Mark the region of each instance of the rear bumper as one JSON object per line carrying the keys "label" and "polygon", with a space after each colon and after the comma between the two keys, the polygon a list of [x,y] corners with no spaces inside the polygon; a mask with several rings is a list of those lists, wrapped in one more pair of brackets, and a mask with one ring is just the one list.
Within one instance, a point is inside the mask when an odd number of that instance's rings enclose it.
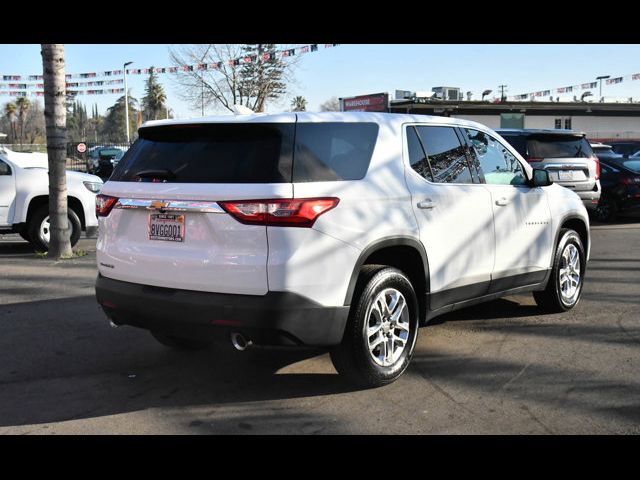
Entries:
{"label": "rear bumper", "polygon": [[579,196],[583,203],[585,207],[589,210],[595,210],[597,207],[599,199],[602,193],[598,190],[599,191],[576,191],[575,193]]}
{"label": "rear bumper", "polygon": [[109,318],[116,324],[129,325],[187,338],[215,340],[225,338],[232,332],[239,332],[257,345],[287,345],[330,346],[340,343],[347,320],[349,306],[325,307],[297,294],[286,292],[270,292],[262,296],[213,293],[155,287],[109,279],[99,274],[96,283],[96,298]]}

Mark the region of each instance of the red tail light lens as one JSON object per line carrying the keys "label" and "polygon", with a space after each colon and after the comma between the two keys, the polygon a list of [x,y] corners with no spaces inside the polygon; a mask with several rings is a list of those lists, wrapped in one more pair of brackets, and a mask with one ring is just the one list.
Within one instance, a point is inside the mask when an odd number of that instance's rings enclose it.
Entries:
{"label": "red tail light lens", "polygon": [[544,159],[541,157],[529,157],[525,159],[528,161],[526,162],[531,163],[540,162]]}
{"label": "red tail light lens", "polygon": [[640,177],[622,177],[621,180],[622,183],[626,185],[636,185],[640,184]]}
{"label": "red tail light lens", "polygon": [[601,169],[600,162],[597,156],[592,156],[591,159],[595,161],[596,167],[596,171],[595,178],[596,180],[600,178],[601,173]]}
{"label": "red tail light lens", "polygon": [[217,202],[223,209],[237,220],[243,224],[299,227],[311,227],[319,216],[335,207],[339,202],[339,198],[307,198],[305,199],[280,199],[235,201]]}
{"label": "red tail light lens", "polygon": [[96,196],[96,216],[100,217],[104,217],[108,216],[110,212],[118,200],[118,198],[106,195],[100,194]]}

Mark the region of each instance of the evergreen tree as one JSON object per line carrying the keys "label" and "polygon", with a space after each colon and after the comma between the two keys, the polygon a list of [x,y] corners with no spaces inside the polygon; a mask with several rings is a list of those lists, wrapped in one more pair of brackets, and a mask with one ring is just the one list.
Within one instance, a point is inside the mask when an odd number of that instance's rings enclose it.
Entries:
{"label": "evergreen tree", "polygon": [[[126,142],[125,113],[125,97],[123,96],[117,100],[115,104],[107,109],[107,114],[100,129],[100,133],[104,140],[109,142],[120,143]],[[129,111],[129,127],[131,132],[136,132],[137,108],[136,110],[137,100],[129,95],[128,97]]]}
{"label": "evergreen tree", "polygon": [[286,92],[285,74],[286,66],[282,59],[276,57],[273,53],[276,49],[276,44],[245,44],[242,49],[244,58],[252,59],[250,63],[244,63],[239,70],[239,82],[238,89],[241,99],[245,98],[247,103],[240,103],[248,106],[257,112],[263,112],[267,100],[276,100]]}

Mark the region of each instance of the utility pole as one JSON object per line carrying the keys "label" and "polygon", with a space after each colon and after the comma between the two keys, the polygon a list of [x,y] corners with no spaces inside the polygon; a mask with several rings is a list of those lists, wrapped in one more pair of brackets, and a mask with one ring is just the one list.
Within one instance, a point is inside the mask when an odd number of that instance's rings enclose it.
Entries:
{"label": "utility pole", "polygon": [[503,103],[506,99],[505,92],[507,85],[499,85],[498,87],[501,91],[501,100]]}
{"label": "utility pole", "polygon": [[127,75],[127,71],[126,67],[134,62],[130,61],[125,63],[124,62],[123,71],[124,75],[125,95],[125,116],[126,132],[127,144],[130,144],[130,134],[129,117],[128,98]]}
{"label": "utility pole", "polygon": [[610,77],[609,75],[605,75],[603,76],[599,76],[595,79],[598,80],[600,82],[599,89],[599,101],[602,102],[602,80],[605,79],[609,79]]}

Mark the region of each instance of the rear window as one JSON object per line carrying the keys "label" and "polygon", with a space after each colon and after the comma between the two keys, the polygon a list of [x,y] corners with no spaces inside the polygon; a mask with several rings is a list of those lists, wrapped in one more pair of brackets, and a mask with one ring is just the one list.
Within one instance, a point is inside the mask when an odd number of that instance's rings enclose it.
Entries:
{"label": "rear window", "polygon": [[532,136],[527,139],[527,148],[528,158],[587,158],[594,155],[590,145],[584,137],[549,135],[547,136]]}
{"label": "rear window", "polygon": [[158,171],[171,172],[163,180],[176,183],[283,183],[291,181],[292,164],[293,124],[271,124],[217,124],[168,126],[143,128],[139,130],[139,138],[127,152],[119,163],[110,179],[114,181],[137,181],[152,180],[151,176],[138,177],[139,173],[146,171]]}
{"label": "rear window", "polygon": [[624,167],[636,173],[640,173],[640,160],[629,160],[623,162]]}
{"label": "rear window", "polygon": [[276,183],[351,180],[361,179],[366,175],[378,134],[378,125],[374,123],[336,123],[262,124],[229,124],[183,125],[142,128],[138,139],[119,162],[110,179],[114,181],[149,181],[154,179],[148,172],[158,172],[163,181],[177,183]]}
{"label": "rear window", "polygon": [[366,175],[378,135],[378,125],[374,123],[337,123],[298,123],[296,129],[295,148],[293,168],[293,182],[300,182],[348,180],[360,180]]}
{"label": "rear window", "polygon": [[506,141],[512,146],[525,158],[527,157],[526,148],[526,142],[525,137],[516,135],[511,135],[501,134]]}

